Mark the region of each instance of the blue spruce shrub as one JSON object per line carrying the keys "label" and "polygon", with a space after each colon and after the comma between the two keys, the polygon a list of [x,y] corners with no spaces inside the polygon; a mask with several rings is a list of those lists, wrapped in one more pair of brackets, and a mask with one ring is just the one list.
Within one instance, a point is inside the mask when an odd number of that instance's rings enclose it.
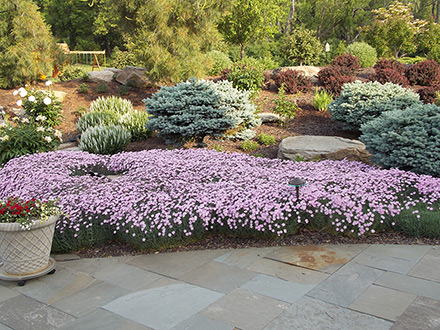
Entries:
{"label": "blue spruce shrub", "polygon": [[226,135],[236,138],[248,138],[250,129],[261,124],[261,120],[255,115],[256,107],[249,100],[249,93],[235,89],[230,81],[224,81],[216,83],[209,81],[192,79],[170,87],[163,87],[149,99],[144,100],[147,112],[151,115],[146,127],[152,131],[158,131],[159,135],[163,137],[167,143],[175,143],[180,144],[195,138],[198,144],[203,145],[204,136],[217,136]]}
{"label": "blue spruce shrub", "polygon": [[376,118],[387,111],[403,109],[414,104],[421,104],[418,94],[409,89],[390,83],[381,84],[378,82],[370,82],[364,83],[360,81],[344,84],[340,96],[330,103],[328,109],[332,116],[332,119],[340,122],[341,126],[344,130],[359,130],[362,124],[366,123],[371,120]]}
{"label": "blue spruce shrub", "polygon": [[422,174],[426,174],[436,176],[440,176],[440,107],[433,104],[415,104],[403,110],[397,110],[386,112],[379,117],[361,126],[362,133],[360,140],[365,144],[367,148],[373,155],[372,160],[376,163],[387,168],[396,167],[403,170],[407,170]]}

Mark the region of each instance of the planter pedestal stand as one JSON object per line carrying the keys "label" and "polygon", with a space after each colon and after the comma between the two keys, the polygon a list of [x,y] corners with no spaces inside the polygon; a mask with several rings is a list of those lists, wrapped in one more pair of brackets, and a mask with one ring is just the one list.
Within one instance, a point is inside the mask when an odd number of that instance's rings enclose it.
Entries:
{"label": "planter pedestal stand", "polygon": [[47,274],[51,275],[55,273],[56,269],[55,268],[56,263],[54,259],[50,257],[48,266],[44,269],[35,273],[23,275],[14,275],[6,273],[1,263],[0,264],[0,280],[10,281],[14,281],[18,282],[18,286],[24,286],[26,282],[26,280],[37,278],[43,276]]}

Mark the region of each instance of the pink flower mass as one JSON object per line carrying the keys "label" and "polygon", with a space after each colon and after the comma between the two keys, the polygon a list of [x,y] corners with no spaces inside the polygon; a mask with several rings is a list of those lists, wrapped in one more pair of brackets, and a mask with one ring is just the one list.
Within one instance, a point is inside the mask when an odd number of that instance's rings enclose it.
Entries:
{"label": "pink flower mass", "polygon": [[[398,221],[397,216],[404,210],[423,205],[427,210],[438,211],[440,198],[440,178],[416,174],[395,169],[387,170],[372,167],[359,162],[339,161],[299,162],[264,159],[236,153],[222,153],[210,150],[151,150],[147,151],[123,153],[111,156],[96,155],[83,152],[53,152],[30,155],[10,160],[0,171],[0,199],[10,196],[25,198],[49,199],[57,198],[61,209],[69,217],[62,217],[56,226],[59,234],[68,231],[77,232],[98,225],[109,226],[114,234],[124,233],[143,242],[153,241],[160,237],[184,239],[189,236],[200,236],[207,231],[233,233],[239,232],[249,235],[267,234],[279,236],[293,232],[299,226],[313,226],[319,221],[329,222],[335,231],[362,235],[369,232],[377,232],[387,224]],[[300,199],[296,200],[295,188],[288,186],[288,180],[296,176],[307,181],[306,185],[300,188]],[[90,168],[100,166],[121,175],[112,178],[87,172]]]}

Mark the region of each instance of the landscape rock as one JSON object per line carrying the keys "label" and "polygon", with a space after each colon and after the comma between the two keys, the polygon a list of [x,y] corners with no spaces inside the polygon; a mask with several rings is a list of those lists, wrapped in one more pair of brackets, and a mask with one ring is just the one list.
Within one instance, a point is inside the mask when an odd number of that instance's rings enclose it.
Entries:
{"label": "landscape rock", "polygon": [[63,102],[67,94],[66,92],[58,91],[52,91],[57,101],[62,102]]}
{"label": "landscape rock", "polygon": [[122,70],[121,70],[116,74],[115,79],[117,82],[123,85],[130,85],[130,87],[140,87],[142,88],[152,84],[150,82],[145,76],[146,69],[144,68],[129,66]]}
{"label": "landscape rock", "polygon": [[279,146],[278,154],[277,158],[296,160],[298,157],[307,160],[319,158],[320,159],[340,160],[345,159],[355,161],[369,162],[371,156],[366,149],[364,144],[360,141],[348,139],[340,137],[326,136],[312,136],[307,135],[301,136],[290,137],[283,139]]}
{"label": "landscape rock", "polygon": [[263,112],[257,114],[260,118],[262,122],[262,123],[279,122],[281,119],[279,115],[273,113],[267,112]]}
{"label": "landscape rock", "polygon": [[122,71],[120,69],[110,68],[105,68],[101,71],[92,71],[87,73],[89,77],[90,81],[99,83],[106,82],[112,82],[114,74],[116,74],[120,71]]}

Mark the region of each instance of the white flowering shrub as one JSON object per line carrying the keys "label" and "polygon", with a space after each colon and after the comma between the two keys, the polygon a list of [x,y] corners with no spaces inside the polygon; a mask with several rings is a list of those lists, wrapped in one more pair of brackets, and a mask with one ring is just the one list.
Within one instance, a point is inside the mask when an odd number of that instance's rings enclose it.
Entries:
{"label": "white flowering shrub", "polygon": [[186,82],[183,82],[171,87],[163,87],[149,99],[145,100],[147,112],[152,116],[147,123],[147,128],[153,131],[157,130],[160,136],[164,137],[167,143],[182,143],[194,138],[201,144],[205,136],[216,136],[225,135],[231,138],[240,138],[240,135],[245,135],[247,139],[253,136],[251,129],[261,124],[259,117],[255,115],[256,107],[249,100],[249,93],[235,89],[230,81],[224,81],[216,83],[193,78]]}
{"label": "white flowering shrub", "polygon": [[81,150],[96,154],[114,154],[120,152],[127,146],[131,139],[131,133],[120,125],[112,125],[110,126],[99,126],[91,127],[82,133],[79,148]]}
{"label": "white flowering shrub", "polygon": [[388,111],[379,117],[361,126],[362,133],[360,140],[365,143],[367,148],[373,154],[372,161],[387,168],[396,167],[404,170],[408,170],[422,174],[427,174],[435,176],[440,176],[440,107],[433,104],[416,104],[403,110]]}
{"label": "white flowering shrub", "polygon": [[418,94],[409,89],[390,83],[382,84],[378,82],[370,82],[364,83],[360,81],[356,81],[344,85],[342,90],[340,96],[330,103],[328,109],[332,116],[332,119],[338,121],[344,130],[359,130],[362,124],[366,123],[387,111],[403,109],[414,104],[421,104]]}

